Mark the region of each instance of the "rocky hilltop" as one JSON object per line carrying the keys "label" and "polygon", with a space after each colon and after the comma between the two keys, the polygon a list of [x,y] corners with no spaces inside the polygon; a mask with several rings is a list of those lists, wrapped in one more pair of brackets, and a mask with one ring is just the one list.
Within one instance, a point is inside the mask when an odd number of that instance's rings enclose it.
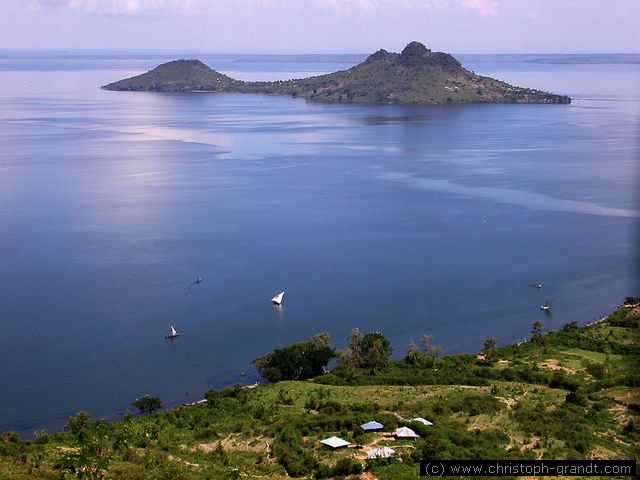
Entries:
{"label": "rocky hilltop", "polygon": [[451,103],[540,103],[567,104],[571,102],[570,97],[512,85],[495,79],[478,75],[466,69],[451,55],[440,52],[433,52],[418,42],[410,42],[400,54],[380,50],[372,54],[363,62],[347,70],[313,77],[284,81],[262,82],[248,82],[236,80],[213,70],[198,60],[177,60],[163,64],[144,74],[112,83],[101,88],[111,90],[184,92],[197,91],[232,92],[286,95],[336,103],[442,104]]}
{"label": "rocky hilltop", "polygon": [[199,60],[185,60],[181,59],[162,64],[146,73],[127,79],[115,82],[101,88],[111,90],[152,91],[226,91],[233,83],[237,81],[210,68]]}

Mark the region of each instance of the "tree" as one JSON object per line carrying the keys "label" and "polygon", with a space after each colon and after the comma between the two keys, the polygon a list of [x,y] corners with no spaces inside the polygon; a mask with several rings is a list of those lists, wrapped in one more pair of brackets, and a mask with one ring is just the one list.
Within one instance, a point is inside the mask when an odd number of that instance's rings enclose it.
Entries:
{"label": "tree", "polygon": [[412,365],[419,365],[423,363],[424,358],[423,354],[417,346],[413,340],[411,340],[408,345],[405,360],[408,363]]}
{"label": "tree", "polygon": [[389,362],[389,358],[392,352],[392,348],[389,340],[380,332],[370,332],[365,334],[362,338],[360,346],[361,352],[361,368],[368,368],[375,372],[376,369],[384,368],[388,366]]}
{"label": "tree", "polygon": [[483,353],[486,354],[490,351],[494,349],[496,346],[497,341],[496,337],[490,337],[486,339],[485,339],[483,343]]}
{"label": "tree", "polygon": [[361,368],[370,368],[374,373],[376,369],[384,368],[388,366],[392,348],[389,340],[381,332],[369,332],[362,335],[358,329],[353,329],[348,336],[348,345],[340,352],[340,366],[348,372]]}
{"label": "tree", "polygon": [[325,332],[314,335],[310,341],[295,343],[276,350],[253,361],[261,376],[269,382],[277,382],[283,380],[302,380],[315,377],[322,374],[330,359],[335,356],[335,350],[331,347],[329,334]]}
{"label": "tree", "polygon": [[62,478],[101,479],[105,477],[110,460],[109,452],[110,446],[107,437],[108,425],[104,420],[92,421],[87,412],[80,412],[74,416],[69,417],[65,430],[75,436],[78,444],[77,448],[64,450],[54,467],[62,472]]}
{"label": "tree", "polygon": [[433,365],[435,361],[442,353],[442,347],[434,345],[434,337],[429,335],[423,335],[421,339],[421,349],[412,341],[409,343],[405,360],[409,364],[429,367]]}
{"label": "tree", "polygon": [[434,359],[442,355],[443,350],[442,347],[434,344],[434,337],[430,335],[423,335],[421,339],[422,349],[425,355],[430,359]]}
{"label": "tree", "polygon": [[540,336],[544,326],[543,322],[537,321],[532,324],[532,338],[535,338]]}
{"label": "tree", "polygon": [[490,337],[485,339],[483,343],[483,349],[482,351],[484,355],[487,362],[492,363],[495,359],[495,349],[497,341],[496,337]]}
{"label": "tree", "polygon": [[348,377],[352,377],[355,372],[359,367],[359,358],[360,354],[359,349],[359,344],[362,338],[362,335],[358,328],[353,328],[347,336],[347,345],[338,353],[339,365],[341,368],[343,373]]}
{"label": "tree", "polygon": [[81,411],[74,415],[69,417],[67,423],[64,427],[65,431],[69,432],[75,436],[80,440],[84,432],[89,428],[91,424],[91,420],[90,416],[87,412]]}
{"label": "tree", "polygon": [[157,397],[150,397],[148,394],[135,400],[131,405],[138,409],[140,413],[145,413],[150,414],[157,410],[161,409],[162,407],[160,399]]}

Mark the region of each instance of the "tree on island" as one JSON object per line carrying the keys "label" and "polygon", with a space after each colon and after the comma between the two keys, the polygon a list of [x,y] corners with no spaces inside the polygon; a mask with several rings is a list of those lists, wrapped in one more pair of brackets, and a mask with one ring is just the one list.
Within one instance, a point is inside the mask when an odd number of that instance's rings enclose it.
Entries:
{"label": "tree on island", "polygon": [[330,359],[335,357],[335,351],[331,346],[331,340],[328,333],[324,332],[314,335],[310,341],[295,343],[276,350],[252,361],[262,377],[269,382],[276,382],[284,380],[302,380],[315,377],[322,374]]}
{"label": "tree on island", "polygon": [[159,397],[152,397],[148,395],[144,396],[139,398],[132,402],[132,406],[138,409],[140,413],[150,414],[157,410],[163,408]]}

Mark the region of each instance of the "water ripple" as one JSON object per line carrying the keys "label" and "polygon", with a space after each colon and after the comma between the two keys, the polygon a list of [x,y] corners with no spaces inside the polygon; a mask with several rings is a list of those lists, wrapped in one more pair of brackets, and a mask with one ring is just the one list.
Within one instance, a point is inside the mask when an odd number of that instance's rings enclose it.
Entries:
{"label": "water ripple", "polygon": [[558,198],[548,195],[505,188],[467,186],[458,184],[445,179],[439,179],[421,178],[397,172],[389,172],[379,175],[383,179],[390,182],[401,183],[410,187],[425,190],[447,193],[463,196],[488,199],[494,201],[533,209],[616,217],[640,218],[640,211],[636,210],[609,207],[590,202]]}

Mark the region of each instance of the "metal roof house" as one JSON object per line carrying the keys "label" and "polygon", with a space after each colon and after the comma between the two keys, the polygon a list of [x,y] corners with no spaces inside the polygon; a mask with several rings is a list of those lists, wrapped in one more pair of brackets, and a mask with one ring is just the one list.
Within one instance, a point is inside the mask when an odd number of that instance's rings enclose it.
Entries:
{"label": "metal roof house", "polygon": [[413,421],[421,423],[427,426],[433,426],[434,424],[428,420],[425,419],[421,417],[416,417],[418,418],[414,418],[410,421]]}
{"label": "metal roof house", "polygon": [[370,421],[359,426],[366,432],[370,432],[383,430],[384,426],[380,423],[375,421]]}
{"label": "metal roof house", "polygon": [[418,436],[414,431],[407,427],[403,427],[396,429],[394,432],[394,436],[399,439],[414,439],[419,438],[419,434]]}
{"label": "metal roof house", "polygon": [[351,443],[347,441],[337,437],[334,436],[329,438],[319,441],[324,445],[334,449],[342,448],[347,446]]}
{"label": "metal roof house", "polygon": [[366,452],[369,459],[384,458],[390,458],[396,455],[396,451],[389,447],[379,447],[371,449]]}

